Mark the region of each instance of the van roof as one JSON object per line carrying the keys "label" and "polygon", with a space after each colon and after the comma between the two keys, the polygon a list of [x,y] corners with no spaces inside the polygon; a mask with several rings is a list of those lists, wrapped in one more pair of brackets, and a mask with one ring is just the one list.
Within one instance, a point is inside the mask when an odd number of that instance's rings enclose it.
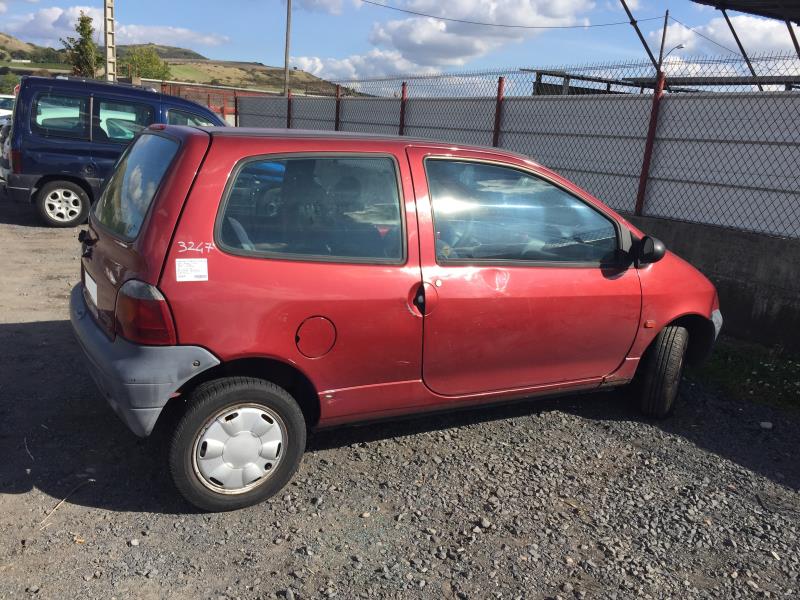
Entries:
{"label": "van roof", "polygon": [[166,94],[151,88],[145,88],[125,83],[114,82],[75,77],[58,77],[24,76],[21,81],[20,94],[24,88],[32,88],[54,90],[65,90],[88,93],[108,92],[125,95],[131,97],[162,101],[166,101],[177,106],[196,109],[198,107],[209,110],[194,102],[179,97]]}

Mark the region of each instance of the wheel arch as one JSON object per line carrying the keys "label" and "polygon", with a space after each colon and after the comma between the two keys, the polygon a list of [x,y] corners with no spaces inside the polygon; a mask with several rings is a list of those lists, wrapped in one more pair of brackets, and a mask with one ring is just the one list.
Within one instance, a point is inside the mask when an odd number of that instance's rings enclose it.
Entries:
{"label": "wheel arch", "polygon": [[40,190],[46,185],[53,182],[64,181],[72,183],[82,188],[89,198],[90,205],[94,203],[95,199],[90,184],[84,179],[77,176],[65,174],[50,174],[43,176],[37,180],[33,187],[33,192],[31,196],[32,201],[36,201]]}
{"label": "wheel arch", "polygon": [[715,330],[713,322],[708,318],[696,313],[689,313],[676,318],[669,322],[666,326],[680,326],[686,328],[689,334],[689,342],[686,357],[687,363],[693,366],[699,365],[709,356],[715,340]]}
{"label": "wheel arch", "polygon": [[244,357],[225,362],[200,373],[182,385],[177,391],[177,395],[169,401],[162,414],[172,412],[167,409],[176,407],[170,405],[181,404],[201,384],[221,377],[238,376],[252,377],[269,381],[283,388],[292,395],[298,403],[306,421],[307,426],[310,430],[316,426],[320,418],[320,402],[316,388],[308,377],[294,365],[273,358],[263,357]]}

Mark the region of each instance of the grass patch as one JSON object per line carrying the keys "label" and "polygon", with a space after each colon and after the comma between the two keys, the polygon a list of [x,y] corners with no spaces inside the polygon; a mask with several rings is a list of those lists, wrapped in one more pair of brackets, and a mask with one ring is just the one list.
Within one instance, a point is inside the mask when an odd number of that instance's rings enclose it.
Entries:
{"label": "grass patch", "polygon": [[711,356],[705,364],[699,367],[687,369],[689,378],[719,389],[728,395],[741,400],[749,400],[787,408],[800,409],[800,356],[784,351],[781,347],[769,348],[754,343],[741,341],[722,336],[718,341]]}

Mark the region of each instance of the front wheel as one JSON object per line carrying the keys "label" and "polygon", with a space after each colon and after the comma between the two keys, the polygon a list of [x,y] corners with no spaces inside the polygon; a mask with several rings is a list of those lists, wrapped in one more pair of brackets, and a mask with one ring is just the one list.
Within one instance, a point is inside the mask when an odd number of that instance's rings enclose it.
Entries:
{"label": "front wheel", "polygon": [[682,377],[686,352],[689,340],[689,334],[686,328],[678,326],[667,326],[660,332],[647,350],[639,367],[634,386],[642,412],[647,416],[659,418],[666,417],[671,411],[678,393]]}
{"label": "front wheel", "polygon": [[190,396],[188,409],[180,419],[171,440],[169,461],[173,480],[180,493],[191,503],[201,509],[214,512],[233,510],[256,504],[276,494],[287,484],[299,466],[306,444],[306,423],[299,406],[288,392],[268,381],[242,377],[217,379],[201,386]]}
{"label": "front wheel", "polygon": [[89,196],[83,188],[77,184],[69,181],[53,181],[43,185],[36,195],[36,206],[41,220],[48,226],[64,228],[77,226],[87,220],[90,204]]}

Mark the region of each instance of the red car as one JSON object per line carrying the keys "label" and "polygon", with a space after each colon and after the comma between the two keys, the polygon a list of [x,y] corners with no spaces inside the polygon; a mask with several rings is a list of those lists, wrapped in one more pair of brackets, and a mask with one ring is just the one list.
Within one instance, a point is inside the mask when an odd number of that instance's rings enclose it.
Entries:
{"label": "red car", "polygon": [[125,152],[82,233],[82,282],[71,293],[71,320],[95,380],[114,409],[136,435],[148,436],[168,403],[182,407],[172,431],[169,464],[176,486],[189,501],[204,510],[228,510],[254,504],[277,493],[298,469],[309,429],[537,396],[601,389],[632,383],[646,415],[665,417],[677,396],[684,361],[700,361],[710,350],[722,324],[715,288],[703,275],[586,192],[529,159],[510,152],[403,138],[293,131],[196,128],[155,125]]}

